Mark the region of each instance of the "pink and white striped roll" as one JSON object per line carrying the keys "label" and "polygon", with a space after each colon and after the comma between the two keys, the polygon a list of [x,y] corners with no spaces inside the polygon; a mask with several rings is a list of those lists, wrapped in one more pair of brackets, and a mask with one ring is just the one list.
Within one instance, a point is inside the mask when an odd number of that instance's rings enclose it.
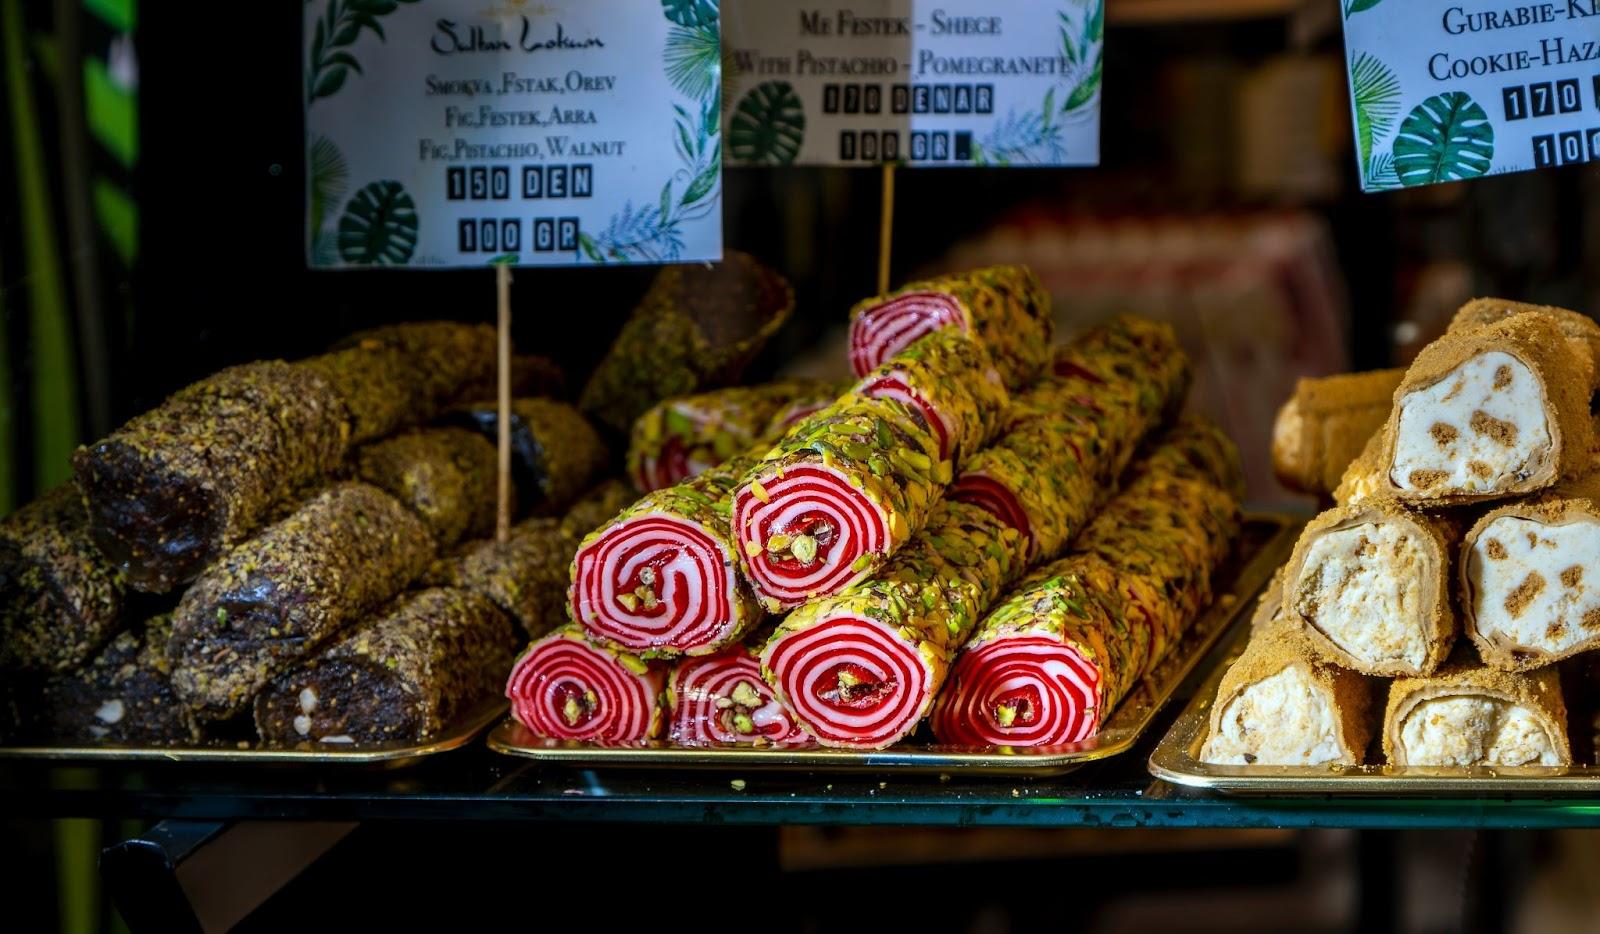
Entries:
{"label": "pink and white striped roll", "polygon": [[931,718],[938,741],[951,745],[1037,747],[1082,742],[1093,736],[1100,726],[1100,670],[1085,660],[1071,645],[1043,636],[1001,639],[978,646],[960,656]]}
{"label": "pink and white striped roll", "polygon": [[674,667],[668,683],[670,715],[669,736],[673,744],[685,746],[749,745],[790,747],[812,743],[812,739],[762,678],[759,662],[742,643],[713,655],[683,660]]}
{"label": "pink and white striped roll", "polygon": [[[769,477],[762,485],[767,500],[743,489],[734,496],[733,525],[754,548],[747,547],[746,566],[752,583],[770,610],[795,608],[815,596],[835,592],[864,576],[855,563],[864,555],[886,552],[892,537],[886,517],[874,502],[851,486],[847,473],[819,464],[787,469],[781,477]],[[793,540],[803,535],[815,543],[815,551],[799,555],[769,550],[765,544],[781,534]]]}
{"label": "pink and white striped roll", "polygon": [[853,317],[849,332],[849,351],[851,364],[857,376],[864,376],[922,337],[945,328],[967,329],[967,322],[959,301],[950,294],[939,292],[911,292],[896,296],[871,307]]}
{"label": "pink and white striped roll", "polygon": [[636,490],[648,492],[676,485],[709,469],[712,465],[692,459],[686,447],[679,438],[669,438],[661,443],[656,452],[639,455],[631,477]]}
{"label": "pink and white striped roll", "polygon": [[665,678],[664,666],[644,663],[638,659],[595,646],[584,639],[576,626],[568,626],[530,644],[515,662],[506,689],[514,719],[540,737],[618,745],[637,744],[657,737],[663,721],[662,696]]}

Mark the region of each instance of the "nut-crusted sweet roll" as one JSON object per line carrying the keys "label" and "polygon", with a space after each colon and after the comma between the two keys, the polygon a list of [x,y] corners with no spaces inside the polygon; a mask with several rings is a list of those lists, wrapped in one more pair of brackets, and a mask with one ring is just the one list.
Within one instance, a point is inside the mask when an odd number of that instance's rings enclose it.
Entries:
{"label": "nut-crusted sweet roll", "polygon": [[1361,452],[1370,437],[1381,430],[1391,407],[1393,394],[1404,376],[1404,369],[1388,369],[1299,380],[1292,396],[1279,410],[1273,429],[1272,446],[1273,467],[1278,478],[1288,488],[1311,494],[1330,494],[1339,484],[1344,471]]}
{"label": "nut-crusted sweet roll", "polygon": [[[1199,758],[1206,763],[1228,765],[1316,766],[1362,764],[1373,730],[1374,679],[1325,661],[1309,650],[1302,634],[1282,619],[1270,621],[1253,633],[1246,649],[1224,675],[1211,710],[1208,733]],[[1264,595],[1262,607],[1272,605]]]}
{"label": "nut-crusted sweet roll", "polygon": [[1553,668],[1525,674],[1505,672],[1483,666],[1462,652],[1432,677],[1398,679],[1391,684],[1383,731],[1383,746],[1388,764],[1402,766],[1476,766],[1569,765],[1572,761],[1566,728],[1567,714],[1558,675]]}
{"label": "nut-crusted sweet roll", "polygon": [[1486,663],[1505,670],[1524,670],[1541,667],[1600,645],[1600,472],[1558,487],[1548,493],[1497,508],[1476,521],[1464,540],[1458,569],[1464,626]]}
{"label": "nut-crusted sweet roll", "polygon": [[1409,509],[1394,501],[1378,500],[1327,511],[1310,522],[1297,543],[1284,577],[1284,601],[1287,618],[1302,628],[1311,644],[1332,662],[1372,675],[1412,675],[1432,673],[1447,657],[1454,640],[1455,623],[1449,597],[1449,566],[1455,531],[1449,523]]}
{"label": "nut-crusted sweet roll", "polygon": [[1524,312],[1494,324],[1450,332],[1420,352],[1397,391],[1380,450],[1383,492],[1405,500],[1439,504],[1463,503],[1541,490],[1587,469],[1594,438],[1589,406],[1594,365],[1580,344],[1571,343],[1548,315]]}

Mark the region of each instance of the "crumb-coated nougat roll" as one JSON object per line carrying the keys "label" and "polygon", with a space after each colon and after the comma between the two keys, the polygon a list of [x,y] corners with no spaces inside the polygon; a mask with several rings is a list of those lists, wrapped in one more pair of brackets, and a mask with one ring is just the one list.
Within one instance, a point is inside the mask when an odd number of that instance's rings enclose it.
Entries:
{"label": "crumb-coated nougat roll", "polygon": [[1594,365],[1580,346],[1568,340],[1550,317],[1539,313],[1521,313],[1494,324],[1450,332],[1421,351],[1397,391],[1379,452],[1382,491],[1405,500],[1441,504],[1469,502],[1541,490],[1587,469],[1594,437],[1589,407]]}
{"label": "crumb-coated nougat roll", "polygon": [[1374,725],[1374,679],[1326,661],[1310,651],[1302,634],[1284,620],[1273,620],[1254,632],[1246,649],[1224,674],[1211,710],[1208,733],[1199,758],[1206,763],[1228,765],[1312,766],[1362,764]]}
{"label": "crumb-coated nougat roll", "polygon": [[1494,298],[1476,298],[1463,305],[1452,319],[1447,331],[1455,332],[1502,321],[1519,314],[1533,312],[1549,318],[1566,338],[1580,346],[1593,362],[1600,366],[1600,324],[1587,315],[1560,307],[1539,305]]}
{"label": "crumb-coated nougat roll", "polygon": [[1376,675],[1431,674],[1448,655],[1456,632],[1449,594],[1450,553],[1457,536],[1451,523],[1411,510],[1389,499],[1329,510],[1311,521],[1297,543],[1284,575],[1284,602],[1287,619],[1301,627],[1311,644],[1329,660],[1364,673]]}
{"label": "crumb-coated nougat roll", "polygon": [[1563,484],[1544,494],[1494,509],[1473,525],[1463,543],[1458,570],[1464,627],[1486,663],[1505,670],[1525,670],[1541,667],[1600,645],[1600,473],[1592,473],[1581,479]]}
{"label": "crumb-coated nougat roll", "polygon": [[1385,486],[1382,482],[1384,472],[1379,462],[1383,445],[1383,433],[1379,431],[1371,436],[1356,458],[1348,465],[1332,495],[1336,504],[1340,506],[1354,505],[1375,497],[1386,496]]}
{"label": "crumb-coated nougat roll", "polygon": [[1273,429],[1272,446],[1273,467],[1278,478],[1288,488],[1311,494],[1330,494],[1339,485],[1342,475],[1373,435],[1380,431],[1391,409],[1393,394],[1406,372],[1402,369],[1388,369],[1299,380],[1292,396],[1279,410]]}
{"label": "crumb-coated nougat roll", "polygon": [[326,744],[362,744],[400,741],[423,742],[438,737],[460,717],[495,697],[513,658],[515,642],[510,618],[486,597],[456,588],[432,588],[403,595],[361,626],[338,639],[302,665],[281,675],[255,698],[254,719],[262,741],[279,746],[311,741]]}
{"label": "crumb-coated nougat roll", "polygon": [[1566,729],[1567,715],[1558,675],[1553,667],[1532,673],[1510,673],[1484,666],[1464,652],[1455,656],[1432,677],[1397,679],[1391,684],[1383,729],[1383,748],[1390,766],[1473,766],[1570,765],[1572,760]]}

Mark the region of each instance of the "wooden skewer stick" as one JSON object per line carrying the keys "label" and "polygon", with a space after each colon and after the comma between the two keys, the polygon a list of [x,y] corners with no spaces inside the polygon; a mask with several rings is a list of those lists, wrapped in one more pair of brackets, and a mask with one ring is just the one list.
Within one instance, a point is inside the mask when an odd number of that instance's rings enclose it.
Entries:
{"label": "wooden skewer stick", "polygon": [[496,265],[498,309],[497,420],[498,489],[496,528],[496,540],[501,543],[508,540],[511,521],[511,455],[510,432],[511,380],[511,318],[510,297],[511,273],[509,265]]}
{"label": "wooden skewer stick", "polygon": [[885,294],[889,291],[894,199],[894,182],[896,162],[887,161],[882,164],[882,194],[880,228],[880,241],[877,286],[878,295]]}

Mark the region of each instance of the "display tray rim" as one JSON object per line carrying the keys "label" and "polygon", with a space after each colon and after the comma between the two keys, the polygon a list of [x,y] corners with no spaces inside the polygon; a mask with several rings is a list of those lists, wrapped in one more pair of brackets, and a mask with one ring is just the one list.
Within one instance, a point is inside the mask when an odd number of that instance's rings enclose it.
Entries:
{"label": "display tray rim", "polygon": [[1152,752],[1147,764],[1150,775],[1168,783],[1231,795],[1324,796],[1400,796],[1407,797],[1453,795],[1467,797],[1508,793],[1530,793],[1552,795],[1593,795],[1600,792],[1600,765],[1493,767],[1433,767],[1373,765],[1351,766],[1251,766],[1215,765],[1199,761],[1197,754],[1209,724],[1210,711],[1224,674],[1245,648],[1248,629],[1233,634],[1231,643]]}
{"label": "display tray rim", "polygon": [[286,765],[313,763],[317,764],[404,766],[432,756],[466,747],[501,717],[508,704],[498,698],[481,705],[459,719],[450,730],[425,743],[401,742],[343,748],[325,745],[317,748],[285,748],[255,747],[244,749],[227,745],[162,747],[77,744],[48,744],[0,745],[0,759],[102,762],[240,763]]}
{"label": "display tray rim", "polygon": [[[901,745],[885,750],[854,750],[823,748],[675,747],[660,744],[638,747],[609,747],[579,742],[538,739],[508,715],[488,734],[487,745],[497,753],[573,768],[645,768],[701,770],[744,768],[790,771],[890,774],[942,774],[953,773],[1048,777],[1063,774],[1085,764],[1125,753],[1145,736],[1152,722],[1224,633],[1228,632],[1287,557],[1303,519],[1283,512],[1248,512],[1244,518],[1248,537],[1261,536],[1254,550],[1237,556],[1232,580],[1185,636],[1185,652],[1175,653],[1158,668],[1153,688],[1148,675],[1139,691],[1146,691],[1145,702],[1121,704],[1096,741],[1047,752],[1007,752],[991,748]],[[1108,734],[1115,736],[1109,743],[1098,740]]]}

